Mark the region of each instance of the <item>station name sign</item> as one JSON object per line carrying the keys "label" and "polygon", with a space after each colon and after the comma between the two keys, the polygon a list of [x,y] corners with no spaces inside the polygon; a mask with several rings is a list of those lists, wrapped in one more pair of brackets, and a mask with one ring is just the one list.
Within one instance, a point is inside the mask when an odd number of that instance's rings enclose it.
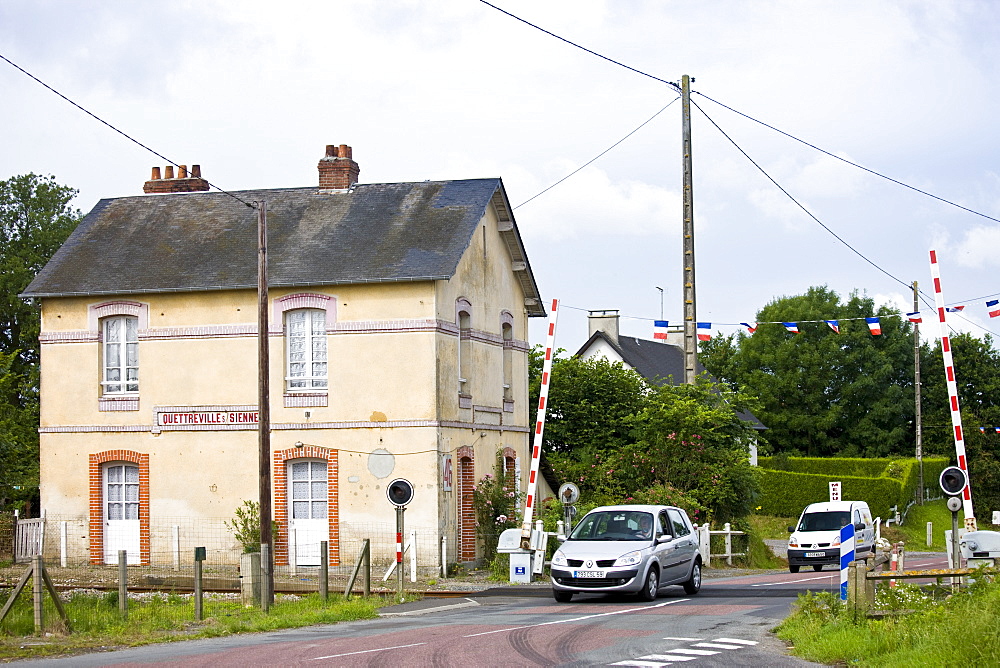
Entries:
{"label": "station name sign", "polygon": [[206,427],[243,428],[255,428],[259,422],[259,411],[255,409],[251,410],[214,410],[193,409],[189,410],[156,410],[156,425],[161,428]]}

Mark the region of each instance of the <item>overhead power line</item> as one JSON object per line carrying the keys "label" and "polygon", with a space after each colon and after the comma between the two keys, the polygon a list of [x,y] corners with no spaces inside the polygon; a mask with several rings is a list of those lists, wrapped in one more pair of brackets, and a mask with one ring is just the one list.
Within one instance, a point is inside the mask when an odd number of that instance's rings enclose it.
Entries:
{"label": "overhead power line", "polygon": [[668,85],[679,91],[680,87],[676,82],[672,82],[658,77],[627,65],[621,62],[608,57],[574,42],[526,20],[484,0],[479,0],[484,4],[516,20],[559,40],[599,58],[643,76]]}
{"label": "overhead power line", "polygon": [[989,220],[1000,223],[1000,219],[993,217],[903,182],[835,154],[742,112],[697,91],[692,91],[697,94],[732,112],[828,156],[836,159],[856,168],[860,169],[873,175],[944,203]]}
{"label": "overhead power line", "polygon": [[516,209],[530,202],[536,198],[560,184],[588,166],[602,157],[630,137],[681,98],[678,96],[648,119],[619,140],[590,160],[546,188],[512,208]]}
{"label": "overhead power line", "polygon": [[[78,109],[140,147],[179,169],[180,165],[111,124],[82,106],[15,63],[2,54],[0,54],[1,59],[39,84]],[[211,187],[253,209],[258,208],[253,204],[245,201],[239,197],[221,188],[206,180],[205,182]]]}

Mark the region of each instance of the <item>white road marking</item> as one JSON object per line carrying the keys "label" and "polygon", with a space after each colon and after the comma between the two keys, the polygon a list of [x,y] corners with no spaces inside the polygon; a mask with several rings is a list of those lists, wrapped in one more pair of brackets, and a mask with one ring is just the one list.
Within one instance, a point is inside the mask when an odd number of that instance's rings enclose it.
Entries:
{"label": "white road marking", "polygon": [[740,649],[744,647],[741,645],[731,645],[712,642],[701,642],[694,645],[696,647],[701,647],[717,649],[722,649],[729,650]]}
{"label": "white road marking", "polygon": [[736,644],[748,646],[754,646],[758,644],[758,642],[754,641],[738,639],[724,638],[718,638],[714,640],[716,642],[732,644]]}
{"label": "white road marking", "polygon": [[639,658],[641,659],[671,661],[683,661],[696,660],[698,657],[690,656],[686,656],[675,654],[654,654],[641,657]]}
{"label": "white road marking", "polygon": [[609,665],[622,666],[633,666],[643,668],[657,668],[670,665],[670,663],[638,660],[628,660],[624,661],[618,662]]}
{"label": "white road marking", "polygon": [[751,587],[770,586],[797,583],[825,579],[832,580],[834,575],[839,575],[839,571],[836,571],[824,576],[819,576],[799,579],[797,580],[783,581],[768,583],[752,584]]}
{"label": "white road marking", "polygon": [[667,640],[685,641],[689,642],[700,641],[702,638],[680,637],[665,637],[662,639]]}
{"label": "white road marking", "polygon": [[532,628],[550,625],[575,622],[589,619],[634,612],[640,612],[665,606],[688,601],[692,599],[676,599],[663,603],[635,608],[631,608],[604,613],[600,613],[574,618],[552,621],[529,625],[520,626],[467,635],[462,637],[468,638],[518,630],[528,628]]}
{"label": "white road marking", "polygon": [[708,656],[721,653],[718,651],[702,650],[698,649],[684,648],[678,648],[676,649],[668,650],[669,653],[685,654],[689,654],[697,656]]}
{"label": "white road marking", "polygon": [[427,643],[415,643],[399,646],[380,648],[358,651],[332,655],[317,657],[310,660],[321,660],[368,653],[393,650],[397,649],[406,648],[423,645]]}

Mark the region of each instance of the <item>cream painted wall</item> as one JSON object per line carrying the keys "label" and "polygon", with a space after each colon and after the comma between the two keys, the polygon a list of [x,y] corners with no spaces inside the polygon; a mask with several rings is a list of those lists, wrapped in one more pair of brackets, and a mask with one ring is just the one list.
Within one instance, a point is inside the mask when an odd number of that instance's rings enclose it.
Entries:
{"label": "cream painted wall", "polygon": [[[288,294],[312,293],[330,296],[327,340],[330,376],[327,406],[284,408],[285,350],[280,321],[272,321],[270,342],[272,451],[286,450],[300,443],[338,450],[340,519],[345,531],[394,523],[394,512],[385,497],[385,485],[398,476],[414,481],[417,496],[407,512],[407,526],[448,536],[450,551],[455,555],[457,491],[441,492],[441,456],[470,445],[475,450],[476,478],[492,472],[497,451],[507,445],[519,453],[524,487],[528,470],[527,353],[513,352],[514,413],[503,413],[503,356],[500,311],[513,314],[513,338],[522,342],[528,337],[524,298],[490,208],[451,280],[270,290],[272,304]],[[255,291],[221,291],[201,293],[128,296],[121,300],[146,304],[150,326],[139,334],[140,410],[99,411],[100,349],[90,308],[115,298],[48,298],[43,300],[41,449],[42,505],[51,517],[87,519],[89,497],[88,456],[112,449],[133,450],[150,455],[150,512],[154,524],[174,518],[214,521],[230,517],[243,500],[257,497],[257,429],[188,431],[153,428],[154,407],[257,405],[256,298]],[[459,409],[456,359],[460,339],[446,327],[455,327],[455,302],[461,296],[473,303],[473,373],[468,386],[474,406],[493,410]],[[377,477],[368,466],[373,449],[391,451],[396,461],[390,473]],[[204,541],[224,550],[232,546],[232,538],[224,533]],[[162,550],[166,534],[154,528],[152,551]],[[87,554],[85,535],[75,543],[81,556]]]}

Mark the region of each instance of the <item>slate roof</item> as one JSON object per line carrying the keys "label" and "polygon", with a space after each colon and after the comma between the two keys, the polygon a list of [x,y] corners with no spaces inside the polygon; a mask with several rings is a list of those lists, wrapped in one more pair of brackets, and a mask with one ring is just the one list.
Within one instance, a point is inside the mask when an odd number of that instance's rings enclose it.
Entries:
{"label": "slate roof", "polygon": [[[683,349],[675,345],[619,335],[617,343],[603,331],[597,331],[580,348],[576,354],[581,355],[591,347],[598,339],[602,340],[618,352],[622,360],[650,382],[668,383],[678,385],[683,383],[685,370]],[[767,429],[749,410],[736,413],[740,419],[751,423],[754,429],[762,430]],[[705,373],[703,365],[696,359],[696,374]]]}
{"label": "slate roof", "polygon": [[477,225],[492,204],[501,218],[500,230],[526,296],[536,303],[527,305],[529,316],[544,316],[545,312],[500,178],[356,185],[348,191],[321,192],[315,187],[237,191],[231,194],[208,192],[134,196],[100,200],[24,292],[23,297],[113,295],[257,288],[257,211],[243,203],[266,200],[268,231],[268,279],[271,287],[309,286],[451,279]]}

